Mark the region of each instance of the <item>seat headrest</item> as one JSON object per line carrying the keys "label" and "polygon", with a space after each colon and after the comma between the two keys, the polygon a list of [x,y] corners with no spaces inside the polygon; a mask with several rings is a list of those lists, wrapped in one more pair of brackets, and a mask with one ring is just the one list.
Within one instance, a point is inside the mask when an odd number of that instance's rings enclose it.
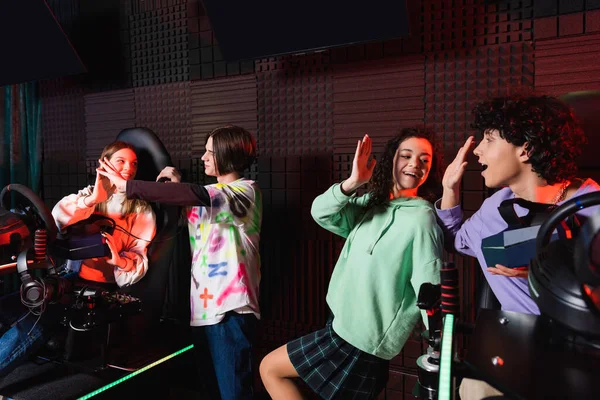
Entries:
{"label": "seat headrest", "polygon": [[138,159],[138,165],[143,168],[139,168],[136,175],[136,179],[141,180],[154,181],[159,172],[165,167],[173,165],[169,154],[162,142],[152,130],[142,127],[128,128],[121,131],[118,135],[116,139],[117,140],[129,143],[135,147]]}
{"label": "seat headrest", "polygon": [[578,160],[578,164],[580,168],[593,168],[597,169],[600,165],[597,155],[597,150],[600,146],[600,91],[589,90],[591,91],[586,91],[570,92],[560,96],[561,100],[571,107],[575,116],[579,121],[589,143],[584,147],[582,156]]}

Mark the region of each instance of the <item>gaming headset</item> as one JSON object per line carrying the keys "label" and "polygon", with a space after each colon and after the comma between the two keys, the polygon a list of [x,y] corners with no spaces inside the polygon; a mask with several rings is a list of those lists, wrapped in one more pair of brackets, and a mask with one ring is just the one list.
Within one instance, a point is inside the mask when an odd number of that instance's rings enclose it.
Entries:
{"label": "gaming headset", "polygon": [[[49,273],[44,280],[35,279],[28,271],[28,255],[31,243],[30,231],[25,232],[21,229],[17,232],[11,232],[11,227],[5,227],[7,236],[18,235],[18,240],[21,244],[18,249],[12,249],[19,251],[16,261],[17,270],[22,284],[20,290],[22,303],[31,309],[41,307],[48,301],[63,292],[65,284],[61,282],[56,273],[52,259],[47,256],[47,246],[55,240],[58,230],[50,211],[43,201],[30,189],[23,185],[17,184],[10,184],[5,187],[0,194],[0,208],[7,210],[4,203],[6,195],[10,192],[16,192],[24,196],[33,206],[37,215],[43,222],[45,229],[37,229],[33,240],[34,258],[31,262],[44,262]],[[22,220],[18,214],[12,214],[16,219]],[[33,225],[38,225],[36,221]],[[11,258],[15,257],[14,253]]]}

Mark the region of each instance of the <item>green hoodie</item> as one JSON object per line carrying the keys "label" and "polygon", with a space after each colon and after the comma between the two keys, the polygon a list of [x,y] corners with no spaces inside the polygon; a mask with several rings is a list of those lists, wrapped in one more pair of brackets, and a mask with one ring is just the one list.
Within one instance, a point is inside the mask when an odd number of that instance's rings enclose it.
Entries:
{"label": "green hoodie", "polygon": [[439,272],[442,265],[443,243],[442,232],[437,223],[433,206],[422,198],[400,198],[392,200],[387,207],[382,206],[366,209],[368,195],[360,197],[343,195],[340,184],[336,184],[314,200],[311,211],[314,219],[322,227],[347,239],[337,262],[330,281],[327,297],[327,302],[334,316],[333,329],[344,340],[364,352],[389,360],[399,353],[417,322],[420,312],[415,302],[421,284],[426,282],[439,283]]}

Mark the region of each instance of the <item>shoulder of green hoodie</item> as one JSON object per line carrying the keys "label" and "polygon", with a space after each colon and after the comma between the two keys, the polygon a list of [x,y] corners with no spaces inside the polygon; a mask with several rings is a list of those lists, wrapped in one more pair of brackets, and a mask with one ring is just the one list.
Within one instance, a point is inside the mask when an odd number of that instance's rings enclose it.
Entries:
{"label": "shoulder of green hoodie", "polygon": [[[348,238],[334,270],[327,297],[328,304],[335,316],[334,329],[342,338],[363,351],[389,360],[399,352],[413,329],[420,313],[416,305],[416,298],[422,284],[427,282],[438,283],[443,254],[442,231],[438,225],[432,204],[420,198],[401,198],[390,201],[389,205],[376,216],[378,222],[374,225],[375,219],[364,220],[368,198],[345,196],[335,184],[313,204],[313,218],[325,228]],[[384,302],[371,302],[374,295],[371,291],[381,287],[379,279],[389,281],[394,271],[388,270],[385,274],[369,275],[374,279],[362,281],[364,290],[357,292],[344,282],[355,278],[358,269],[363,269],[366,264],[386,263],[403,269],[403,280],[396,283],[404,287],[410,286],[413,290],[394,292],[403,298],[390,298]],[[357,309],[370,310],[360,315],[360,324],[356,326],[357,308],[352,305],[361,305]],[[378,324],[383,324],[384,335],[376,334]],[[388,238],[383,246],[376,243],[384,236]],[[353,300],[348,300],[348,290],[353,290]],[[427,316],[422,315],[424,322],[427,327]],[[395,308],[394,304],[402,304],[401,308]],[[390,245],[389,237],[394,239]],[[395,258],[399,262],[390,262]],[[358,248],[353,243],[360,243]]]}
{"label": "shoulder of green hoodie", "polygon": [[[414,268],[410,281],[417,295],[422,283],[430,282],[435,284],[439,283],[439,270],[442,264],[443,250],[443,236],[442,231],[437,222],[433,205],[429,202],[420,198],[414,198],[408,199],[403,198],[390,201],[389,213],[395,206],[406,207],[406,211],[412,213],[413,218],[411,231],[413,236],[409,239],[412,243],[414,260],[413,261]],[[355,227],[360,221],[367,209],[368,195],[357,197],[355,193],[349,196],[342,192],[340,183],[332,185],[329,189],[314,200],[312,206],[311,213],[315,221],[322,227],[347,239]],[[417,209],[421,209],[424,213],[413,214]],[[423,322],[428,323],[425,317]],[[349,247],[350,242],[344,246]],[[409,210],[414,207],[414,211]]]}
{"label": "shoulder of green hoodie", "polygon": [[343,193],[341,189],[341,182],[333,185],[326,191],[322,194],[316,197],[312,204],[311,214],[316,223],[322,227],[346,239],[365,211],[369,196],[368,195],[357,197],[355,193],[349,196]]}

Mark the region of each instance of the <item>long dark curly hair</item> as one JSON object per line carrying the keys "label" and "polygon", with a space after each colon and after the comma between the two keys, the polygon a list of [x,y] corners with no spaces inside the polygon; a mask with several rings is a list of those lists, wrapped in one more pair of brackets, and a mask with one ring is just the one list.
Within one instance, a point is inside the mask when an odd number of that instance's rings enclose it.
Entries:
{"label": "long dark curly hair", "polygon": [[494,98],[479,104],[474,108],[473,112],[475,119],[472,126],[480,136],[489,130],[498,130],[500,137],[512,144],[518,146],[526,144],[532,169],[536,173],[549,184],[553,184],[573,179],[577,172],[577,157],[581,155],[582,145],[586,142],[584,134],[568,106],[554,97],[544,95],[542,96],[511,96]]}
{"label": "long dark curly hair", "polygon": [[394,184],[393,172],[394,168],[394,158],[401,143],[410,138],[422,138],[427,140],[431,143],[433,151],[429,175],[425,182],[418,189],[418,195],[428,201],[433,202],[438,198],[441,192],[441,179],[443,172],[443,153],[438,144],[433,133],[423,128],[404,128],[400,133],[386,143],[382,156],[377,161],[370,184],[369,192],[370,196],[368,203],[368,208],[376,206],[389,204],[390,198],[390,194],[393,188]]}

